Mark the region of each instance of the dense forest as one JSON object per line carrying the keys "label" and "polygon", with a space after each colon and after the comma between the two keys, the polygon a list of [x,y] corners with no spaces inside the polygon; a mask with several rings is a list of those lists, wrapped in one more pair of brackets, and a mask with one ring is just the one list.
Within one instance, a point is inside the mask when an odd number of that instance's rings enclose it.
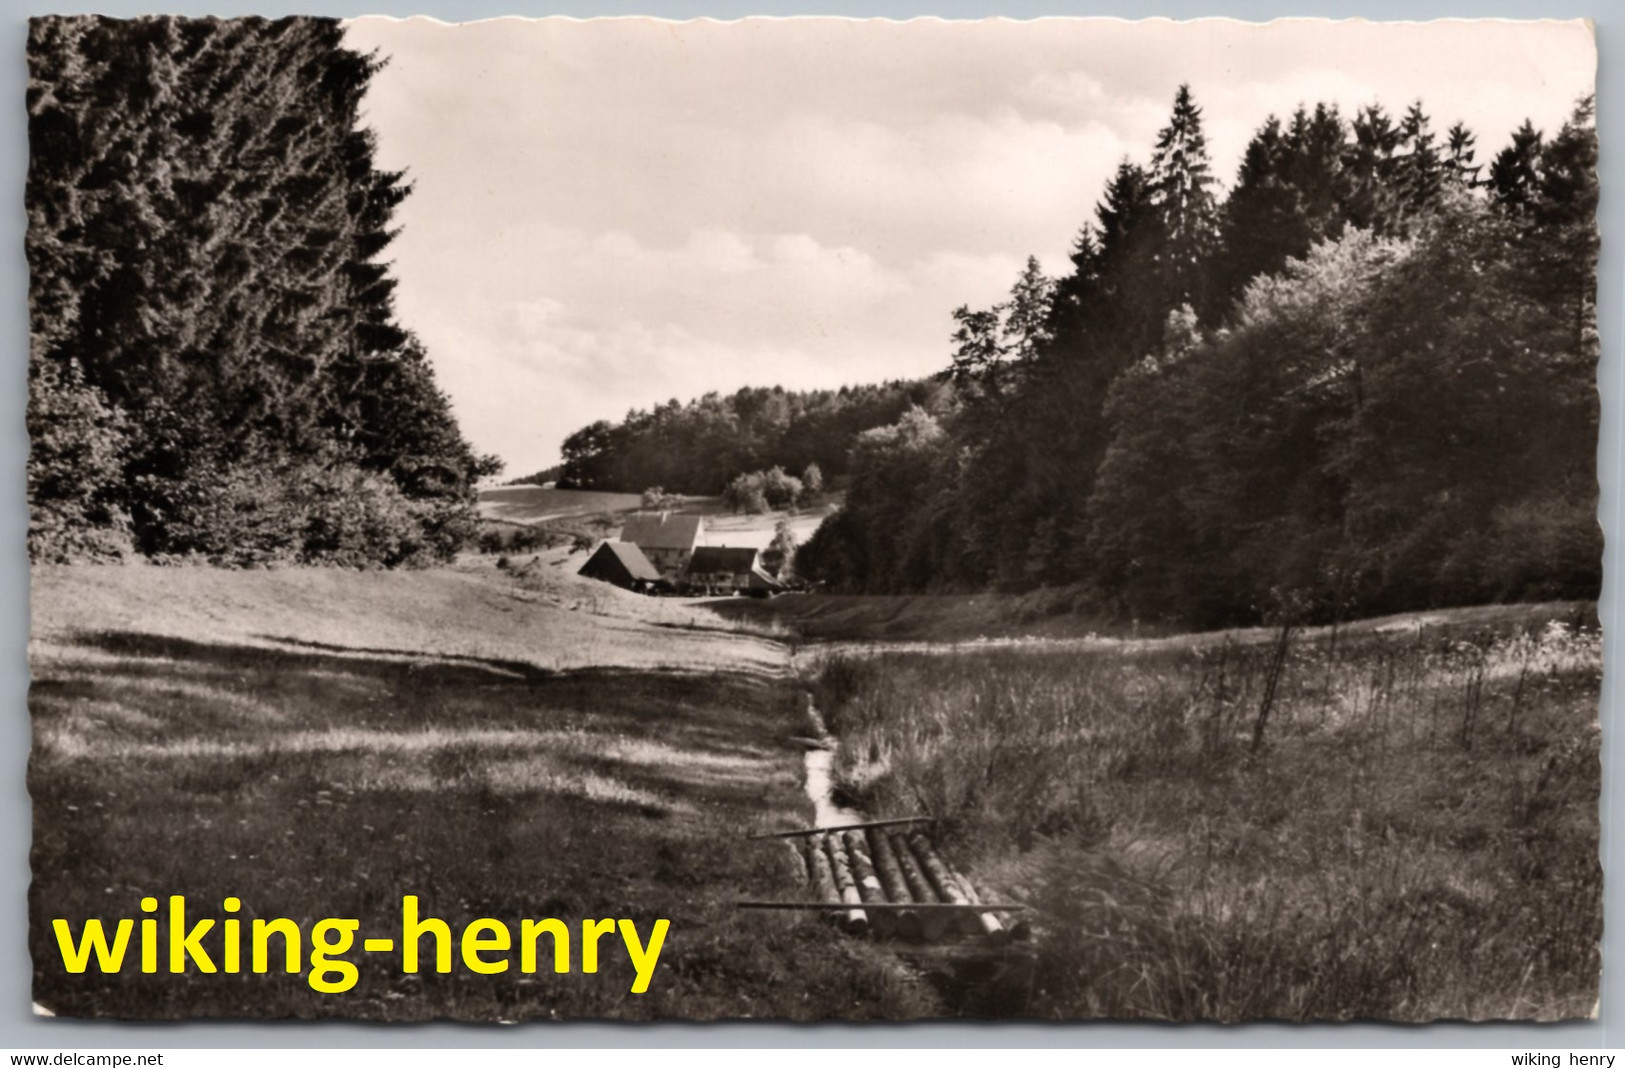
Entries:
{"label": "dense forest", "polygon": [[1148,163],[1122,162],[1074,244],[1070,273],[1052,280],[1031,260],[1004,302],[985,310],[958,309],[947,381],[955,387],[851,443],[847,503],[800,551],[798,571],[832,589],[875,592],[1076,587],[1080,605],[1130,618],[1216,625],[1276,618],[1321,618],[1491,600],[1597,596],[1603,547],[1597,522],[1596,139],[1590,99],[1549,137],[1526,123],[1494,157],[1480,160],[1474,134],[1458,124],[1440,135],[1418,102],[1397,118],[1375,105],[1347,118],[1327,104],[1266,121],[1251,140],[1232,188],[1223,197],[1210,166],[1198,104],[1182,86]]}
{"label": "dense forest", "polygon": [[846,474],[852,442],[862,432],[894,423],[913,407],[936,407],[950,388],[926,379],[800,393],[774,388],[743,388],[727,397],[713,392],[683,405],[675,399],[646,411],[633,409],[621,423],[597,422],[571,433],[562,446],[561,487],[638,492],[654,486],[676,494],[720,495],[739,475],[775,469],[798,474],[815,464],[827,479]]}
{"label": "dense forest", "polygon": [[26,191],[31,298],[29,545],[36,561],[140,554],[241,564],[280,561],[391,565],[444,558],[472,532],[475,480],[497,468],[465,442],[416,339],[395,320],[389,269],[378,259],[395,235],[391,213],[410,191],[401,176],[374,167],[374,136],[358,125],[359,106],[380,61],[345,49],[337,20],[50,17],[30,20],[27,106],[31,152]]}

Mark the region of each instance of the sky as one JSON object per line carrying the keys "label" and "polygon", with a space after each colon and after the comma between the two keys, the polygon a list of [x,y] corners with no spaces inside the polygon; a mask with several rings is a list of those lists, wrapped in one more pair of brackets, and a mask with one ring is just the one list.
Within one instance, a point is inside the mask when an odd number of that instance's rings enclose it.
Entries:
{"label": "sky", "polygon": [[501,20],[462,24],[370,17],[346,22],[348,45],[388,59],[368,92],[362,121],[378,135],[378,167],[406,172],[414,191],[395,214],[402,232],[384,255],[394,263],[399,321],[420,336],[465,432],[476,448],[503,458],[510,478],[554,464],[565,435],[597,419],[621,420],[630,409],[751,385],[820,388],[931,374],[948,363],[955,307],[984,308],[1004,298],[1030,254],[1053,276],[1065,273],[1070,245],[1120,161],[1146,162],[1182,81],[1201,107],[1215,174],[1229,186],[1249,137],[1266,118],[1324,100],[1351,114],[1375,101],[1397,114],[1419,98],[1440,134],[1459,118],[1475,131],[1486,163],[1526,117],[1550,134],[1594,84],[1596,55],[1585,23],[1444,20],[1430,23],[1288,20],[1262,25],[1232,21],[760,19],[678,22],[642,18]]}

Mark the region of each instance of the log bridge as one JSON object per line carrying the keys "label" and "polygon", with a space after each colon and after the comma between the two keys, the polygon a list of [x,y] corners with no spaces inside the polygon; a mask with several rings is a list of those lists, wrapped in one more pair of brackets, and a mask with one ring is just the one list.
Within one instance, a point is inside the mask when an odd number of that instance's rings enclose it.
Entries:
{"label": "log bridge", "polygon": [[917,942],[936,942],[977,937],[994,946],[1031,937],[1030,925],[1019,915],[1027,906],[986,901],[970,881],[943,861],[924,828],[932,822],[929,817],[906,817],[752,835],[751,840],[782,839],[794,844],[814,899],[801,901],[740,901],[740,908],[821,911],[832,915],[845,932]]}

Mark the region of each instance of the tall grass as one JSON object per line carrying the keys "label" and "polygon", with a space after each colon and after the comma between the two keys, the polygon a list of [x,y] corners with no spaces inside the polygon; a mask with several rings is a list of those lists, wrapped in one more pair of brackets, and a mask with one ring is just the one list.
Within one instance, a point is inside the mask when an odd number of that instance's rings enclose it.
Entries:
{"label": "tall grass", "polygon": [[1038,906],[1042,936],[1033,964],[967,995],[962,1012],[1181,1019],[1558,1018],[1589,1015],[1598,992],[1601,876],[1598,857],[1600,635],[1555,619],[1493,630],[1406,626],[1298,636],[1281,648],[1274,638],[1133,651],[1020,649],[827,657],[812,670],[814,696],[843,743],[837,769],[844,787],[875,814],[927,811],[977,880]]}

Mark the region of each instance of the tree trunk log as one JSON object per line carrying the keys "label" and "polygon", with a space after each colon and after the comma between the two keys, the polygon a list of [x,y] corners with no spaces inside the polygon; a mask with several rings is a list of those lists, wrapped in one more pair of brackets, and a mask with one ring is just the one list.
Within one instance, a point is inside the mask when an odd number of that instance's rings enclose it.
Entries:
{"label": "tree trunk log", "polygon": [[908,890],[886,832],[881,830],[870,830],[867,835],[873,865],[889,900],[902,903],[914,900]]}
{"label": "tree trunk log", "polygon": [[[908,842],[920,868],[942,901],[959,904],[970,904],[969,900],[961,890],[951,871],[938,855],[929,839],[923,833],[915,832],[908,835]],[[963,934],[976,934],[980,929],[980,925],[973,914],[965,913],[958,918],[957,925]]]}
{"label": "tree trunk log", "polygon": [[[922,871],[905,837],[898,835],[891,838],[892,847],[905,881],[914,900],[920,903],[931,903],[941,900]],[[925,937],[933,941],[940,939],[955,922],[955,918],[948,912],[933,911],[921,914]]]}
{"label": "tree trunk log", "polygon": [[[1009,940],[1010,934],[996,915],[990,912],[976,913],[976,919],[980,929],[993,945],[1002,945]],[[967,877],[955,871],[953,874],[967,900],[974,904],[982,904],[982,899]]]}
{"label": "tree trunk log", "polygon": [[[842,901],[853,906],[861,906],[862,898],[851,872],[850,864],[839,834],[830,833],[822,836],[827,850],[835,882]],[[860,933],[868,928],[868,918],[861,908],[855,908],[843,914],[842,926],[850,933]]]}
{"label": "tree trunk log", "polygon": [[814,836],[805,840],[807,845],[807,866],[812,887],[819,898],[831,902],[841,902],[842,898],[834,882],[832,868],[822,845],[821,836]]}
{"label": "tree trunk log", "polygon": [[921,870],[942,900],[953,903],[970,903],[928,839],[923,834],[915,833],[908,836],[908,842]]}
{"label": "tree trunk log", "polygon": [[887,900],[882,886],[869,855],[867,845],[861,832],[847,831],[843,836],[847,856],[853,877],[862,898],[865,902],[883,902]]}
{"label": "tree trunk log", "polygon": [[[843,838],[852,874],[862,900],[866,903],[883,903],[888,900],[871,860],[863,830],[844,831]],[[895,918],[888,909],[870,914],[870,920],[878,935],[889,936],[896,925]]]}
{"label": "tree trunk log", "polygon": [[[869,841],[862,831],[847,831],[847,857],[851,862],[851,876],[858,881],[858,892],[867,904],[884,904],[887,900],[886,891],[874,866],[873,858],[869,857]],[[873,923],[877,935],[888,937],[897,933],[911,940],[920,934],[920,918],[910,912],[903,914],[887,908],[869,913],[869,923]]]}
{"label": "tree trunk log", "polygon": [[[903,875],[894,851],[886,832],[879,829],[870,829],[867,834],[873,866],[888,899],[896,903],[911,903],[913,899]],[[924,936],[924,927],[918,913],[910,911],[896,911],[893,917],[895,931],[899,936],[911,941],[920,941]]]}

